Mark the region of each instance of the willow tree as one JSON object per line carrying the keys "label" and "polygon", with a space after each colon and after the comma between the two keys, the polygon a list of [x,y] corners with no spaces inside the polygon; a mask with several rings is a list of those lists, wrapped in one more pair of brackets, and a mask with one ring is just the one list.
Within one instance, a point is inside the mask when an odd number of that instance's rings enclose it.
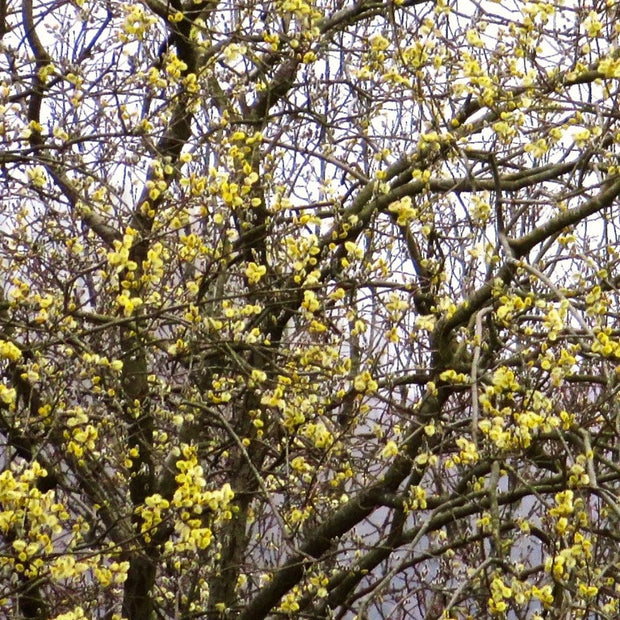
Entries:
{"label": "willow tree", "polygon": [[619,27],[617,2],[593,0],[506,3],[406,0],[146,0],[142,2],[5,0],[0,3],[1,329],[0,615],[15,618],[241,618],[441,618],[490,617],[617,618],[618,608],[620,306]]}

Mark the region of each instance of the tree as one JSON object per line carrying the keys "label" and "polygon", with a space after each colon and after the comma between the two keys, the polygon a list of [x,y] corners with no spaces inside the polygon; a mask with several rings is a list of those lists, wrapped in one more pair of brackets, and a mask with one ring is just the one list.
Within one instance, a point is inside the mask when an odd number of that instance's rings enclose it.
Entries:
{"label": "tree", "polygon": [[14,618],[380,618],[616,618],[618,613],[619,366],[619,33],[616,2],[471,2],[407,0],[287,0],[221,3],[214,0],[4,2],[0,6],[2,229],[1,333],[0,614]]}

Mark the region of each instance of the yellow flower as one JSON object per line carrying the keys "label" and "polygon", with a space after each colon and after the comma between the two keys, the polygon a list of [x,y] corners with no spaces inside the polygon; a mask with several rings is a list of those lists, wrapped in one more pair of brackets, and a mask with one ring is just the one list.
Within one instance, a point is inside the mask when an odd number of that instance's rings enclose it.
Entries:
{"label": "yellow flower", "polygon": [[576,146],[581,147],[586,146],[588,139],[592,136],[591,131],[587,128],[581,128],[573,134],[573,138],[575,142]]}
{"label": "yellow flower", "polygon": [[483,43],[478,32],[473,29],[469,29],[466,34],[467,41],[472,47],[481,48],[483,47]]}
{"label": "yellow flower", "polygon": [[456,438],[456,444],[461,450],[459,455],[462,462],[466,464],[472,463],[476,463],[479,459],[479,455],[476,447],[474,443],[463,437]]}
{"label": "yellow flower", "polygon": [[384,37],[380,34],[376,34],[371,37],[369,42],[372,50],[375,51],[383,51],[387,50],[390,44],[389,40]]}
{"label": "yellow flower", "polygon": [[255,284],[259,282],[261,278],[265,275],[267,270],[265,265],[258,265],[254,262],[250,262],[247,267],[245,271],[246,276],[249,284]]}
{"label": "yellow flower", "polygon": [[317,298],[315,291],[305,290],[304,293],[304,300],[301,305],[309,312],[316,312],[320,307],[320,303]]}
{"label": "yellow flower", "polygon": [[30,181],[34,187],[40,188],[44,187],[47,181],[44,168],[41,166],[36,166],[27,171],[27,175]]}
{"label": "yellow flower", "polygon": [[7,359],[14,362],[20,359],[22,356],[21,350],[15,345],[11,342],[2,340],[0,340],[0,357]]}
{"label": "yellow flower", "polygon": [[548,150],[548,146],[545,139],[541,139],[531,142],[525,146],[525,151],[532,154],[534,157],[539,158],[543,156]]}
{"label": "yellow flower", "polygon": [[603,23],[598,19],[598,14],[594,11],[590,11],[583,23],[584,28],[586,31],[589,37],[594,38],[598,37],[603,27]]}
{"label": "yellow flower", "polygon": [[610,78],[620,78],[620,58],[604,58],[599,62],[598,69],[605,77]]}
{"label": "yellow flower", "polygon": [[397,455],[399,451],[398,446],[393,440],[389,440],[386,444],[381,453],[382,458],[390,458]]}
{"label": "yellow flower", "polygon": [[129,290],[123,290],[122,293],[117,296],[116,301],[119,306],[123,309],[123,313],[126,318],[132,315],[136,308],[142,305],[142,300],[138,297],[131,297]]}
{"label": "yellow flower", "polygon": [[372,377],[368,371],[364,371],[354,379],[353,385],[354,389],[358,392],[365,393],[370,393],[375,392],[378,388],[378,384]]}
{"label": "yellow flower", "polygon": [[515,391],[519,389],[519,385],[516,381],[513,371],[506,367],[502,366],[502,367],[497,368],[493,375],[492,384],[503,391]]}
{"label": "yellow flower", "polygon": [[8,388],[5,384],[0,384],[0,400],[6,404],[11,405],[15,404],[17,394],[15,388]]}
{"label": "yellow flower", "polygon": [[412,205],[411,197],[406,196],[401,199],[392,203],[388,207],[389,211],[397,215],[397,225],[404,226],[415,219],[418,215],[418,211]]}

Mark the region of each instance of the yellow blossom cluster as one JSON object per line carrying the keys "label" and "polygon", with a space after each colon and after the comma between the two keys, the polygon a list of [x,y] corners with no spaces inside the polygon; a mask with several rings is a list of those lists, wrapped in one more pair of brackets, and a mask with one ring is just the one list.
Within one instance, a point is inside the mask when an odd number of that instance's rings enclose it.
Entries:
{"label": "yellow blossom cluster", "polygon": [[278,610],[287,614],[293,614],[299,611],[299,603],[297,602],[301,596],[299,587],[295,586],[283,597]]}
{"label": "yellow blossom cluster", "polygon": [[561,347],[558,352],[548,348],[543,344],[539,357],[540,367],[544,370],[549,371],[552,385],[559,386],[565,377],[575,366],[577,361],[574,355],[565,349]]}
{"label": "yellow blossom cluster", "polygon": [[468,374],[458,372],[453,369],[448,369],[439,374],[439,379],[442,381],[453,384],[465,384],[469,383],[470,378]]}
{"label": "yellow blossom cluster", "polygon": [[55,616],[53,620],[88,620],[88,617],[85,612],[82,606],[77,606],[72,610]]}
{"label": "yellow blossom cluster", "polygon": [[491,596],[488,601],[488,605],[489,611],[493,614],[502,614],[507,610],[508,606],[505,599],[509,599],[512,595],[512,590],[509,586],[505,584],[503,580],[499,575],[493,578],[491,585]]}
{"label": "yellow blossom cluster", "polygon": [[544,156],[549,150],[549,146],[545,138],[541,138],[527,144],[526,144],[524,148],[525,152],[529,153],[535,158],[540,158]]}
{"label": "yellow blossom cluster", "polygon": [[356,391],[362,393],[371,393],[375,392],[378,388],[378,384],[372,377],[371,373],[368,371],[364,371],[356,376],[353,382],[353,386]]}
{"label": "yellow blossom cluster", "polygon": [[381,457],[385,459],[390,459],[398,454],[399,452],[398,444],[393,440],[388,440],[385,445],[381,452]]}
{"label": "yellow blossom cluster", "polygon": [[296,528],[303,524],[312,514],[313,510],[311,506],[306,506],[302,508],[295,507],[288,511],[286,518],[287,525],[291,528]]}
{"label": "yellow blossom cluster", "polygon": [[484,416],[478,423],[478,428],[486,435],[499,450],[510,450],[529,447],[536,436],[541,432],[547,433],[559,428],[568,429],[573,423],[574,417],[564,410],[556,412],[552,399],[539,390],[529,391],[524,399],[526,406],[521,407],[518,399],[520,388],[511,369],[500,367],[493,374],[493,385],[487,386],[479,396],[479,400]]}
{"label": "yellow blossom cluster", "polygon": [[611,333],[611,329],[607,328],[606,329],[598,330],[595,335],[595,339],[591,346],[591,351],[594,353],[599,353],[605,357],[610,357],[620,359],[620,341],[610,337]]}
{"label": "yellow blossom cluster", "polygon": [[592,545],[591,541],[584,537],[581,533],[577,532],[574,536],[574,543],[569,547],[562,549],[552,557],[547,557],[545,561],[545,570],[551,574],[557,581],[568,580],[573,572],[585,567],[592,554]]}
{"label": "yellow blossom cluster", "polygon": [[547,338],[551,341],[557,340],[559,333],[564,329],[568,310],[568,303],[566,300],[562,300],[558,306],[551,305],[546,308],[547,312],[543,320],[543,324],[547,334]]}
{"label": "yellow blossom cluster", "polygon": [[66,427],[62,434],[66,442],[66,447],[67,451],[78,459],[82,459],[86,453],[94,457],[99,435],[99,430],[92,422],[87,412],[80,406],[76,406],[65,413],[65,423]]}
{"label": "yellow blossom cluster", "polygon": [[498,97],[498,92],[497,81],[488,73],[484,70],[476,57],[468,51],[462,52],[462,60],[461,62],[463,75],[467,81],[466,91],[473,92],[479,95],[485,105],[489,106],[493,105]]}
{"label": "yellow blossom cluster", "polygon": [[280,9],[285,14],[289,13],[296,17],[305,30],[312,30],[314,22],[321,17],[321,13],[315,5],[315,3],[307,0],[279,0],[278,4]]}
{"label": "yellow blossom cluster", "polygon": [[493,123],[492,127],[495,133],[501,142],[508,145],[518,134],[519,127],[524,123],[525,117],[523,113],[519,111],[502,111],[499,116],[499,120]]}
{"label": "yellow blossom cluster", "polygon": [[[129,562],[120,562],[90,554],[82,556],[74,549],[79,543],[83,528],[78,518],[71,528],[69,511],[58,501],[53,490],[42,492],[35,485],[49,474],[35,461],[28,465],[15,466],[0,473],[0,533],[13,539],[10,546],[5,548],[0,561],[0,570],[29,579],[47,579],[65,586],[72,580],[81,578],[89,570],[103,588],[124,583]],[[67,539],[67,534],[72,531],[72,536]],[[66,617],[83,617],[78,615]]]}
{"label": "yellow blossom cluster", "polygon": [[471,197],[471,203],[469,206],[470,214],[474,222],[480,225],[486,224],[491,214],[491,210],[488,193],[474,194]]}
{"label": "yellow blossom cluster", "polygon": [[245,272],[246,277],[249,284],[257,284],[266,273],[267,269],[265,265],[258,265],[254,262],[250,262],[247,266]]}
{"label": "yellow blossom cluster", "polygon": [[132,296],[129,290],[125,289],[116,297],[116,303],[121,310],[124,316],[128,317],[133,315],[136,309],[143,305],[143,300],[138,296]]}
{"label": "yellow blossom cluster", "polygon": [[0,383],[0,399],[4,404],[8,405],[12,408],[14,407],[17,396],[16,388],[9,387],[4,383]]}
{"label": "yellow blossom cluster", "polygon": [[136,514],[140,515],[141,519],[141,533],[147,534],[162,522],[166,516],[167,512],[170,507],[170,502],[162,497],[160,494],[154,494],[145,498],[144,505],[136,507]]}
{"label": "yellow blossom cluster", "polygon": [[98,582],[105,588],[114,585],[122,585],[126,580],[129,567],[129,562],[125,561],[119,562],[114,561],[104,562],[100,557],[96,556],[90,562],[95,566],[92,569],[94,575]]}
{"label": "yellow blossom cluster", "polygon": [[[27,175],[31,183],[34,187],[41,188],[45,187],[47,181],[47,177],[44,168],[41,166],[34,166],[36,167],[28,168]],[[30,128],[28,131],[31,132]]]}
{"label": "yellow blossom cluster", "polygon": [[22,358],[22,353],[20,349],[13,343],[9,341],[0,340],[0,358],[9,360],[13,362],[17,361]]}
{"label": "yellow blossom cluster", "polygon": [[156,16],[146,12],[144,7],[140,4],[132,3],[127,3],[122,6],[125,16],[122,26],[122,31],[119,35],[119,39],[123,42],[126,43],[132,40],[143,40],[151,27],[157,22]]}
{"label": "yellow blossom cluster", "polygon": [[598,70],[607,78],[620,78],[620,57],[606,57],[601,60],[598,65]]}
{"label": "yellow blossom cluster", "polygon": [[419,485],[415,485],[410,488],[408,494],[409,495],[408,500],[405,506],[406,510],[423,510],[427,508],[427,493],[425,489]]}
{"label": "yellow blossom cluster", "polygon": [[462,463],[466,465],[476,463],[480,457],[476,444],[465,437],[457,437],[456,444],[460,451],[458,455],[453,457],[454,463]]}
{"label": "yellow blossom cluster", "polygon": [[169,258],[169,254],[162,244],[159,242],[154,242],[148,250],[146,259],[142,265],[142,283],[156,284],[160,282],[163,276],[165,263]]}
{"label": "yellow blossom cluster", "polygon": [[487,602],[489,611],[492,615],[504,618],[512,602],[518,608],[523,606],[533,599],[541,602],[545,609],[549,609],[554,601],[551,584],[545,584],[540,587],[520,580],[514,576],[508,583],[502,575],[495,575],[491,583],[490,591],[491,595]]}
{"label": "yellow blossom cluster", "polygon": [[316,448],[325,449],[329,449],[332,445],[334,441],[334,437],[333,435],[323,422],[319,421],[305,424],[301,429],[301,434],[309,439]]}
{"label": "yellow blossom cluster", "polygon": [[178,552],[193,551],[207,548],[211,543],[213,533],[211,528],[213,524],[228,520],[232,517],[232,501],[235,495],[229,484],[225,483],[220,489],[208,490],[202,466],[198,462],[197,450],[194,446],[184,445],[179,449],[179,457],[175,465],[179,472],[175,478],[178,486],[170,502],[157,494],[148,497],[138,511],[142,519],[142,534],[148,539],[150,531],[164,519],[168,510],[173,510],[175,515],[175,542],[170,541],[166,549],[170,554],[174,549]]}
{"label": "yellow blossom cluster", "polygon": [[138,265],[133,261],[129,259],[130,252],[135,240],[137,232],[134,229],[128,228],[123,236],[122,241],[116,240],[113,243],[114,249],[106,254],[108,263],[113,269],[113,273],[119,273],[124,270],[133,271],[137,269]]}
{"label": "yellow blossom cluster", "polygon": [[303,236],[286,236],[283,242],[283,250],[285,253],[285,262],[291,265],[294,271],[298,273],[298,278],[295,279],[299,282],[302,282],[303,273],[317,264],[317,256],[320,252],[318,237],[314,234],[310,234]]}
{"label": "yellow blossom cluster", "polygon": [[417,40],[405,48],[401,52],[401,57],[404,64],[412,69],[417,70],[424,66],[428,62],[430,55],[434,47],[434,41],[421,41]]}
{"label": "yellow blossom cluster", "polygon": [[498,318],[504,325],[509,325],[517,314],[522,312],[533,305],[533,298],[529,296],[522,297],[518,295],[504,295],[499,298],[500,304],[495,311]]}
{"label": "yellow blossom cluster", "polygon": [[397,224],[401,226],[405,226],[416,219],[418,216],[418,209],[414,207],[410,196],[406,196],[401,199],[389,205],[388,210],[397,215]]}
{"label": "yellow blossom cluster", "polygon": [[588,473],[588,468],[592,463],[593,454],[591,450],[586,453],[577,455],[575,462],[570,468],[569,485],[573,488],[584,486],[588,486],[591,482],[590,476]]}
{"label": "yellow blossom cluster", "polygon": [[385,305],[390,314],[390,320],[396,322],[400,320],[405,312],[409,307],[409,303],[405,300],[398,294],[392,292],[389,296],[388,300]]}

